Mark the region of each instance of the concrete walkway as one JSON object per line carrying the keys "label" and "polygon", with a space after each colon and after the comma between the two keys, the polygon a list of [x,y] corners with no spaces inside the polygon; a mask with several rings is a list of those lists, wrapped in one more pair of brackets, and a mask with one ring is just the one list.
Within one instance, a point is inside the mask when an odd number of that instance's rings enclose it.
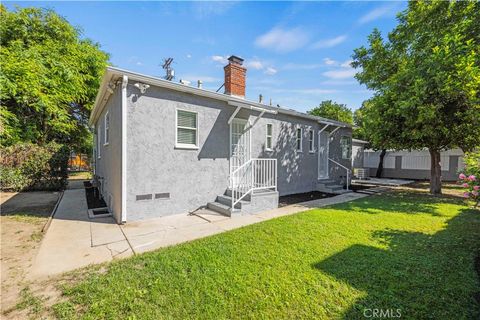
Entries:
{"label": "concrete walkway", "polygon": [[201,210],[191,214],[181,214],[134,222],[130,222],[121,226],[116,224],[112,218],[98,218],[90,220],[88,216],[84,190],[80,189],[66,190],[55,216],[43,240],[37,256],[28,275],[30,279],[54,275],[89,265],[113,260],[130,256],[136,253],[140,253],[193,240],[267,220],[329,205],[350,201],[368,196],[367,194],[349,193],[329,198],[315,200],[292,205],[252,215],[241,215],[230,218],[220,215],[208,210]]}

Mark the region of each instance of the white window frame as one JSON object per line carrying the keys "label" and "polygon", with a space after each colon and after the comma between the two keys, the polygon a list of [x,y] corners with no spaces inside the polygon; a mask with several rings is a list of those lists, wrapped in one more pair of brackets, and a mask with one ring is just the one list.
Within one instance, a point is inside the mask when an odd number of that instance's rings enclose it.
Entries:
{"label": "white window frame", "polygon": [[[178,108],[176,108],[175,115],[175,148],[180,149],[190,149],[195,150],[199,149],[199,121],[198,112],[190,110]],[[178,143],[178,111],[182,111],[190,113],[194,113],[196,116],[196,127],[195,129],[196,133],[196,143],[195,145]],[[185,127],[179,127],[181,128],[193,130],[193,128]]]}
{"label": "white window frame", "polygon": [[104,146],[108,146],[109,144],[109,124],[110,120],[109,116],[109,112],[108,111],[105,113],[104,120]]}
{"label": "white window frame", "polygon": [[99,127],[97,127],[96,134],[96,146],[97,158],[100,159],[101,157],[101,137],[100,132],[101,132]]}
{"label": "white window frame", "polygon": [[[266,135],[265,146],[265,150],[270,151],[274,150],[273,149],[273,124],[271,123],[267,123],[266,126]],[[268,132],[268,129],[269,125],[271,128],[271,133],[269,136]],[[268,138],[270,138],[270,148],[268,145]]]}
{"label": "white window frame", "polygon": [[[295,148],[297,152],[303,152],[303,128],[299,127],[297,127],[295,131]],[[300,148],[298,148],[298,140],[300,140]],[[300,137],[298,137],[298,130],[300,130]]]}
{"label": "white window frame", "polygon": [[308,131],[309,137],[308,136],[309,144],[309,153],[315,153],[315,144],[314,146],[315,140],[315,133],[313,129],[309,129]]}

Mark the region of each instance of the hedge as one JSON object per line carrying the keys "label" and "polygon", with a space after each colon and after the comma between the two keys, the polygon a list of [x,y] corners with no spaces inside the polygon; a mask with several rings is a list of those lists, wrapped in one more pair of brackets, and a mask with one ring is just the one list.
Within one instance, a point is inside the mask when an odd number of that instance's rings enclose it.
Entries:
{"label": "hedge", "polygon": [[67,170],[69,155],[69,149],[63,145],[52,142],[43,146],[28,143],[23,143],[8,147],[1,148],[0,161],[0,173],[1,189],[5,191],[52,190],[60,190],[66,188],[68,174]]}

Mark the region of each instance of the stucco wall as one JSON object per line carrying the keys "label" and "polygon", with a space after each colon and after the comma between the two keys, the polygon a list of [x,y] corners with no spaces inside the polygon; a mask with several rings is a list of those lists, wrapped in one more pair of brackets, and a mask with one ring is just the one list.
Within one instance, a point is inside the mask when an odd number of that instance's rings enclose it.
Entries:
{"label": "stucco wall", "polygon": [[[127,122],[128,141],[127,180],[127,220],[133,220],[186,212],[215,200],[218,194],[223,194],[228,184],[229,164],[228,158],[229,132],[227,122],[234,109],[219,101],[181,93],[152,86],[143,96],[130,82],[127,88],[128,111]],[[176,107],[198,112],[199,136],[199,150],[175,149],[175,125]],[[135,200],[138,194],[170,193],[170,199]]]}
{"label": "stucco wall", "polygon": [[[229,164],[229,125],[226,123],[236,108],[224,102],[152,86],[143,95],[130,82],[127,88],[128,111],[127,122],[128,143],[127,171],[127,220],[135,220],[190,211],[215,200],[217,195],[223,194],[228,186]],[[322,125],[310,120],[281,114],[276,115],[266,114],[255,125],[252,132],[252,156],[261,158],[276,157],[278,161],[278,190],[281,195],[316,190],[318,153],[309,153],[307,128],[312,127],[315,131],[315,151],[317,147],[317,132]],[[198,112],[199,138],[199,150],[175,149],[175,117],[177,108]],[[339,140],[342,135],[351,136],[351,129],[340,129],[333,135],[329,153],[331,157],[350,168],[350,159],[341,159]],[[304,128],[303,153],[295,152],[295,139],[294,130],[298,124]],[[273,152],[265,151],[266,123],[273,123]],[[243,109],[237,116],[254,122],[259,112]],[[345,171],[331,164],[329,173],[333,178],[345,175]],[[154,193],[170,193],[170,199],[155,199]],[[136,200],[136,195],[154,194],[151,200]]]}
{"label": "stucco wall", "polygon": [[[118,223],[121,221],[121,153],[122,147],[121,134],[122,128],[121,105],[121,87],[118,86],[107,102],[103,111],[95,124],[95,132],[100,136],[100,158],[98,158],[98,149],[96,152],[96,163],[95,172],[96,176],[102,178],[99,180],[103,185],[103,197],[109,208],[113,214]],[[108,145],[104,145],[105,133],[105,123],[104,121],[106,112],[109,112],[109,141]]]}

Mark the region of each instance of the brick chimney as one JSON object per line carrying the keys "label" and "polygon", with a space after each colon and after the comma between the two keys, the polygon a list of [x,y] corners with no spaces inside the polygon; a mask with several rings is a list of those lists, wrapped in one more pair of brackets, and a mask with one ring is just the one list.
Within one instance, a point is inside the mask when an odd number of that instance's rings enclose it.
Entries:
{"label": "brick chimney", "polygon": [[228,58],[229,64],[224,67],[225,79],[225,93],[230,95],[245,98],[245,90],[246,72],[246,68],[242,66],[244,60],[236,56],[233,55]]}

